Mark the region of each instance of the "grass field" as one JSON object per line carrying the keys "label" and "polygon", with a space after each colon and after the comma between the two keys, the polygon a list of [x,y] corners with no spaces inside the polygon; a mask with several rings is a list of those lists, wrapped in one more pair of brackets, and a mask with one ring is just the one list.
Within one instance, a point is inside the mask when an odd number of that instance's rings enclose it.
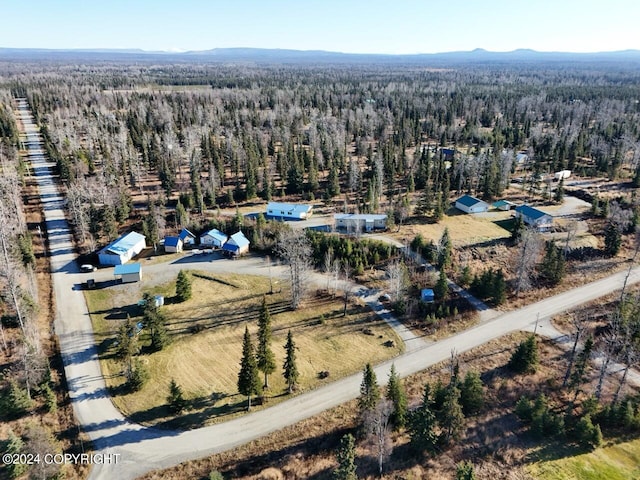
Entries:
{"label": "grass field", "polygon": [[504,221],[511,218],[512,213],[503,211],[472,215],[462,213],[452,207],[438,224],[408,224],[402,227],[399,232],[391,234],[393,237],[401,241],[406,238],[410,242],[419,232],[427,240],[432,240],[437,243],[445,229],[448,228],[453,242],[455,246],[461,246],[483,242],[501,238],[510,238],[511,232],[501,226]]}
{"label": "grass field", "polygon": [[528,469],[531,475],[537,479],[546,480],[627,480],[640,479],[640,438],[632,441],[611,445],[589,453],[553,460],[534,463]]}
{"label": "grass field", "polygon": [[[163,424],[168,427],[194,427],[214,422],[216,418],[244,411],[246,398],[237,394],[236,384],[241,354],[242,335],[247,324],[256,343],[257,320],[262,299],[262,293],[269,290],[269,278],[240,275],[219,275],[191,272],[193,280],[193,298],[182,304],[171,303],[174,292],[174,282],[154,287],[150,293],[164,295],[169,301],[162,309],[166,315],[168,329],[173,339],[172,343],[162,351],[140,356],[151,372],[151,380],[141,391],[133,394],[122,392],[122,363],[113,358],[114,342],[118,328],[127,314],[138,322],[140,292],[125,285],[86,292],[100,354],[103,373],[114,395],[114,402],[121,411],[135,420],[148,424]],[[284,397],[285,385],[281,372],[287,331],[291,328],[298,350],[298,367],[301,373],[300,386],[303,391],[326,382],[359,371],[368,362],[376,363],[399,354],[403,347],[400,340],[386,324],[365,307],[351,304],[346,317],[342,316],[343,301],[326,297],[310,297],[300,311],[289,311],[285,292],[267,296],[273,322],[273,349],[278,367],[270,379],[269,403]],[[174,419],[165,407],[168,385],[172,377],[181,385],[193,408],[179,419]],[[326,380],[318,379],[319,371],[329,371],[330,377]],[[142,345],[148,342],[144,330],[140,337]],[[389,340],[394,340],[393,348],[382,345]],[[368,328],[373,334],[362,333]]]}

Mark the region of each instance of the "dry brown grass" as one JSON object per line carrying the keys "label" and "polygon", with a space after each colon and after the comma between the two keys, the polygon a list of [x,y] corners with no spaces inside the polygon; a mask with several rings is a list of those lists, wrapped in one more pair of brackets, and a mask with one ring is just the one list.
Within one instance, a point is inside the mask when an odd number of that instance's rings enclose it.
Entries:
{"label": "dry brown grass", "polygon": [[[553,389],[556,373],[563,363],[562,351],[548,341],[539,341],[542,366],[534,376],[512,376],[503,370],[514,346],[525,337],[525,333],[516,333],[489,343],[460,356],[461,371],[474,370],[481,372],[486,386],[486,407],[480,416],[469,419],[467,432],[459,445],[433,458],[419,460],[406,451],[408,436],[404,433],[393,434],[394,452],[386,464],[387,473],[383,478],[426,479],[450,479],[454,477],[456,463],[464,459],[474,461],[478,478],[485,480],[527,480],[531,478],[523,469],[531,445],[519,435],[522,428],[511,412],[515,402],[523,394],[531,394],[533,385],[543,385],[545,390]],[[358,420],[355,400],[312,418],[230,451],[142,476],[143,480],[195,478],[205,478],[213,468],[223,472],[226,478],[254,480],[280,474],[287,479],[329,479],[336,465],[334,452],[342,435],[355,429]],[[404,379],[410,406],[419,403],[425,382],[447,381],[449,373],[447,361]],[[375,462],[364,445],[360,442],[357,449],[359,479],[377,479]]]}
{"label": "dry brown grass", "polygon": [[[163,307],[173,342],[162,351],[141,356],[151,372],[151,380],[140,392],[115,395],[114,402],[124,413],[143,423],[176,427],[194,427],[215,422],[243,412],[246,398],[237,394],[237,376],[240,362],[244,329],[248,326],[255,343],[259,310],[263,294],[252,293],[269,291],[269,279],[260,276],[198,274],[194,278],[192,299],[182,304],[170,303]],[[401,341],[389,327],[367,308],[352,303],[344,317],[342,300],[324,296],[309,298],[301,309],[290,312],[284,292],[267,296],[272,318],[273,335],[272,346],[278,367],[270,379],[269,403],[279,401],[286,388],[280,368],[284,360],[284,345],[288,330],[292,331],[298,350],[298,365],[300,372],[300,391],[311,389],[331,380],[357,372],[368,362],[377,363],[400,353],[402,349]],[[139,297],[126,288],[86,292],[97,340],[102,345],[111,345],[122,320],[107,320],[120,306],[134,305]],[[170,379],[174,379],[180,384],[192,406],[187,415],[175,419],[165,407]],[[124,382],[121,363],[112,357],[113,347],[101,348],[101,363],[108,385],[117,393]],[[174,282],[153,288],[154,293],[172,294]],[[317,379],[319,371],[329,371],[329,380]],[[394,340],[393,348],[382,345],[388,340]],[[138,308],[130,308],[131,313],[139,314]],[[363,334],[364,329],[370,329],[373,335]],[[140,337],[145,342],[144,332]]]}

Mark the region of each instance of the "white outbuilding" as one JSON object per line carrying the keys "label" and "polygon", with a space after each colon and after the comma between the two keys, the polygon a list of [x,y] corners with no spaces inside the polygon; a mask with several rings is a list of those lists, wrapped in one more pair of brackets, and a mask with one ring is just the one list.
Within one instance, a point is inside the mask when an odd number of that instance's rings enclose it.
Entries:
{"label": "white outbuilding", "polygon": [[129,232],[108,245],[98,252],[98,257],[100,265],[120,265],[126,263],[141,252],[146,247],[145,236],[136,232]]}
{"label": "white outbuilding", "polygon": [[206,246],[220,248],[224,245],[227,240],[228,236],[224,233],[216,229],[211,229],[200,236],[200,246]]}
{"label": "white outbuilding", "polygon": [[455,205],[457,209],[469,214],[485,212],[489,209],[489,205],[485,202],[472,196],[468,195],[465,195],[456,200]]}
{"label": "white outbuilding", "polygon": [[120,279],[122,283],[132,283],[141,281],[142,277],[142,271],[140,263],[131,263],[133,264],[121,265],[116,265],[114,269],[114,276],[118,279]]}
{"label": "white outbuilding", "polygon": [[275,218],[295,220],[303,220],[309,218],[312,214],[313,205],[304,204],[296,204],[273,202],[268,202],[266,216]]}

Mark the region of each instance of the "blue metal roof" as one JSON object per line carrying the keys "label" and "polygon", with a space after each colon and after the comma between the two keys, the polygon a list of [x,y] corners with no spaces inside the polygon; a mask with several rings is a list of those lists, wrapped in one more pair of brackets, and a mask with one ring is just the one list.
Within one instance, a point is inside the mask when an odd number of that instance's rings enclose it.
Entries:
{"label": "blue metal roof", "polygon": [[178,237],[180,239],[184,242],[184,240],[188,237],[196,238],[194,234],[187,229],[185,228],[183,228],[179,234]]}
{"label": "blue metal roof", "polygon": [[527,205],[521,205],[523,206],[516,207],[515,211],[531,219],[536,220],[544,216],[550,216],[550,215],[542,211]]}
{"label": "blue metal roof", "polygon": [[247,239],[241,231],[240,231],[235,234],[231,235],[227,242],[224,244],[223,249],[231,251],[235,251],[241,248],[250,244],[249,240]]}
{"label": "blue metal roof", "polygon": [[217,240],[221,243],[224,243],[227,239],[227,235],[224,233],[216,229],[212,229],[204,233],[202,236],[204,236],[208,235]]}
{"label": "blue metal roof", "polygon": [[306,204],[294,204],[274,202],[269,202],[267,206],[267,212],[270,210],[275,210],[284,212],[290,215],[301,213],[309,213],[312,209],[312,205]]}
{"label": "blue metal roof", "polygon": [[469,195],[465,195],[456,200],[456,203],[459,203],[467,207],[471,207],[479,203],[486,203],[481,200]]}
{"label": "blue metal roof", "polygon": [[141,272],[141,263],[130,263],[132,264],[117,265],[114,269],[114,275],[121,275],[132,274]]}
{"label": "blue metal roof", "polygon": [[182,240],[178,237],[172,236],[167,236],[166,238],[165,236],[164,246],[167,247],[167,246],[172,247],[177,247],[179,243]]}
{"label": "blue metal roof", "polygon": [[385,214],[334,214],[334,219],[338,220],[347,219],[371,221],[380,220],[385,220],[388,216]]}

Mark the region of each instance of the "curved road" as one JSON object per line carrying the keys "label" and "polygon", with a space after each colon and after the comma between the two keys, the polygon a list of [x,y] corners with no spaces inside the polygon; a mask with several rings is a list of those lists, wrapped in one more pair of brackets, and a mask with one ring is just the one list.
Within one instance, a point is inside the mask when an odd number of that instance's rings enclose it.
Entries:
{"label": "curved road", "polygon": [[[174,432],[143,427],[127,421],[113,406],[101,374],[90,320],[82,293],[77,287],[86,276],[79,275],[75,264],[69,227],[64,217],[64,199],[58,190],[50,168],[54,166],[45,159],[39,135],[25,100],[18,100],[18,115],[23,124],[31,161],[45,206],[45,217],[51,248],[51,265],[56,304],[55,332],[58,336],[70,395],[78,421],[91,438],[99,453],[120,453],[119,463],[94,465],[90,475],[91,479],[132,479],[146,472],[233,448],[355,398],[359,395],[360,374],[356,374],[283,402],[273,407],[246,415],[224,423],[185,432]],[[404,354],[375,367],[378,379],[386,379],[391,363],[395,364],[400,375],[405,376],[422,370],[449,357],[451,350],[463,352],[514,331],[531,328],[538,316],[543,320],[621,288],[626,272],[616,274],[503,315],[459,334],[433,344],[415,344]],[[254,259],[233,261],[231,270],[236,271],[246,268],[261,268]],[[144,267],[146,272],[178,270],[181,264]],[[630,275],[629,284],[640,282],[640,269],[635,268]],[[223,262],[213,262],[211,268],[224,268]]]}

